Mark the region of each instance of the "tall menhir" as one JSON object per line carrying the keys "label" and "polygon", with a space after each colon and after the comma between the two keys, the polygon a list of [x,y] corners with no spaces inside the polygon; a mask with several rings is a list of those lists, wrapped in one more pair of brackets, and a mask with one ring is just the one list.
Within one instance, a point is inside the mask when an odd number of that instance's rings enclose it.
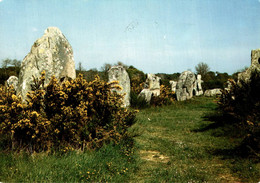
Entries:
{"label": "tall menhir", "polygon": [[22,99],[25,100],[27,92],[31,90],[31,85],[33,81],[32,75],[37,78],[40,77],[42,71],[45,70],[46,74],[46,80],[45,84],[48,84],[51,78],[51,76],[55,75],[55,77],[60,79],[63,78],[70,78],[75,79],[76,77],[75,64],[73,56],[73,51],[71,46],[66,38],[58,28],[54,27],[49,27],[41,38],[35,41],[35,42],[31,48],[31,51],[27,55],[22,62],[19,77],[17,92],[18,95],[21,95]]}

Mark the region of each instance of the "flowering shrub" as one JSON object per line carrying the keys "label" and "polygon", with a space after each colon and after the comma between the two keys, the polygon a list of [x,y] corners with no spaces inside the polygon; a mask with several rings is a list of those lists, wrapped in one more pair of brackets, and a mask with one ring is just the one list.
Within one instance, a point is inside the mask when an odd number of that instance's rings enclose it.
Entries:
{"label": "flowering shrub", "polygon": [[143,72],[132,66],[130,66],[126,69],[129,75],[129,76],[131,83],[131,92],[136,94],[137,96],[140,93],[144,86],[145,81],[146,77],[146,76]]}
{"label": "flowering shrub", "polygon": [[161,85],[160,88],[160,95],[158,96],[152,96],[151,101],[151,105],[156,106],[168,105],[172,104],[175,100],[175,92],[171,91],[172,90],[168,87],[164,85]]}
{"label": "flowering shrub", "polygon": [[133,77],[131,81],[131,92],[136,93],[134,94],[139,94],[142,90],[144,87],[144,83],[146,82],[142,82],[140,78],[136,77]]}
{"label": "flowering shrub", "polygon": [[32,85],[32,91],[27,94],[27,99],[25,103],[22,102],[21,98],[17,97],[13,88],[0,88],[0,134],[6,134],[12,143],[12,148],[25,148],[31,151],[36,151],[56,149],[61,149],[65,151],[76,149],[92,149],[101,147],[104,143],[109,142],[117,143],[123,138],[127,137],[127,128],[135,122],[135,112],[130,111],[122,107],[122,96],[110,90],[114,88],[119,89],[118,82],[107,83],[101,80],[98,76],[91,82],[87,82],[81,75],[77,78],[73,80],[69,79],[61,83],[53,76],[48,86],[44,87],[45,73],[43,72],[40,79],[34,79],[34,85]]}
{"label": "flowering shrub", "polygon": [[253,72],[249,81],[247,82],[242,81],[238,84],[233,80],[229,80],[232,86],[230,90],[223,90],[220,98],[218,104],[224,115],[229,117],[231,123],[238,124],[241,130],[246,132],[245,142],[253,149],[260,151],[260,105],[260,72]]}

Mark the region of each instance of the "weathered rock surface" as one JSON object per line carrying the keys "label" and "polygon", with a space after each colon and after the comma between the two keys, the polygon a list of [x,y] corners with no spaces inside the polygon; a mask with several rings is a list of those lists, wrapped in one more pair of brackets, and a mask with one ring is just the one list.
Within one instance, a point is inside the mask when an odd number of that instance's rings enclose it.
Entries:
{"label": "weathered rock surface", "polygon": [[238,74],[238,81],[241,81],[242,80],[247,82],[250,78],[251,77],[251,73],[256,70],[256,71],[260,72],[260,49],[255,49],[257,50],[252,50],[251,53],[251,65],[247,70],[243,72]]}
{"label": "weathered rock surface", "polygon": [[147,78],[145,84],[145,88],[147,88],[151,90],[156,90],[160,89],[160,80],[162,79],[154,74],[147,74]]}
{"label": "weathered rock surface", "polygon": [[204,96],[209,97],[216,96],[217,95],[221,95],[222,93],[220,88],[215,88],[217,89],[213,89],[207,90],[205,91]]}
{"label": "weathered rock surface", "polygon": [[140,92],[139,97],[141,97],[145,98],[145,100],[149,103],[150,103],[152,95],[153,96],[159,96],[160,94],[160,80],[162,79],[154,74],[147,74],[147,78],[145,82],[144,89]]}
{"label": "weathered rock surface", "polygon": [[109,82],[115,81],[119,81],[119,85],[124,89],[120,90],[114,90],[118,93],[121,94],[125,94],[123,101],[124,108],[125,107],[130,106],[130,80],[129,76],[127,72],[124,68],[123,66],[114,66],[109,69],[108,74]]}
{"label": "weathered rock surface", "polygon": [[202,85],[201,87],[201,85],[203,81],[201,79],[201,75],[199,74],[197,75],[196,86],[196,90],[195,88],[196,92],[196,96],[200,96],[203,95]]}
{"label": "weathered rock surface", "polygon": [[153,95],[152,91],[149,89],[143,89],[140,93],[138,97],[142,97],[143,98],[149,103],[150,103],[152,95]]}
{"label": "weathered rock surface", "polygon": [[169,82],[171,86],[171,91],[176,92],[177,81],[176,83],[176,81],[171,81],[173,80],[169,81]]}
{"label": "weathered rock surface", "polygon": [[184,71],[180,76],[177,83],[176,90],[176,96],[178,101],[183,101],[189,99],[193,97],[193,94],[196,94],[196,78],[194,73],[190,71]]}
{"label": "weathered rock surface", "polygon": [[11,85],[13,86],[15,90],[17,90],[18,82],[18,78],[15,76],[10,76],[7,81],[6,83],[9,88]]}
{"label": "weathered rock surface", "polygon": [[27,92],[31,90],[31,85],[33,80],[32,76],[36,77],[40,77],[42,71],[45,70],[46,76],[45,84],[48,84],[52,75],[55,75],[56,78],[72,78],[72,79],[76,78],[75,64],[73,56],[73,51],[71,46],[66,38],[58,28],[54,27],[49,27],[41,38],[35,41],[35,42],[31,48],[31,50],[22,62],[19,77],[17,92],[21,95],[24,100]]}

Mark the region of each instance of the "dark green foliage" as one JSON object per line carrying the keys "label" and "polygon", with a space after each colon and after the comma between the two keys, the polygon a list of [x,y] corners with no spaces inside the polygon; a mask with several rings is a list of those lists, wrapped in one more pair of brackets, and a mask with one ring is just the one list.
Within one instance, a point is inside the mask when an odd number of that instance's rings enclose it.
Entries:
{"label": "dark green foliage", "polygon": [[146,78],[145,73],[140,70],[139,70],[133,66],[129,66],[126,70],[128,72],[130,80],[134,80],[133,79],[138,77],[140,81],[140,82],[144,82]]}
{"label": "dark green foliage", "polygon": [[14,59],[13,60],[9,59],[6,59],[2,60],[2,68],[0,68],[0,84],[5,84],[6,80],[11,76],[16,76],[18,77],[19,75],[21,63],[21,61]]}
{"label": "dark green foliage", "polygon": [[178,81],[178,79],[180,75],[180,73],[167,74],[161,73],[157,73],[159,74],[155,74],[161,78],[161,85],[168,86],[166,87],[171,87],[169,81],[171,80]]}
{"label": "dark green foliage", "polygon": [[12,67],[2,68],[0,68],[0,84],[3,84],[1,85],[5,84],[5,81],[11,76],[17,76],[17,77],[19,76],[20,68],[14,67],[10,66]]}
{"label": "dark green foliage", "polygon": [[206,73],[204,77],[202,77],[203,82],[202,85],[203,90],[218,88],[222,88],[222,89],[226,87],[227,87],[227,82],[229,78],[230,80],[231,76],[230,76],[226,73],[222,73],[216,72],[216,73],[211,71],[207,73]]}
{"label": "dark green foliage", "polygon": [[136,92],[131,91],[130,96],[130,103],[132,108],[141,109],[149,107],[149,105],[147,101],[146,102],[145,98],[141,97],[138,97],[138,94],[134,93]]}
{"label": "dark green foliage", "polygon": [[238,84],[234,81],[231,80],[232,87],[230,91],[224,91],[219,101],[219,107],[221,111],[222,111],[224,115],[232,117],[233,120],[231,121],[239,126],[241,130],[246,132],[246,135],[244,143],[245,146],[250,147],[247,150],[255,152],[259,157],[260,151],[260,72],[253,72],[249,81],[248,82],[242,81]]}
{"label": "dark green foliage", "polygon": [[204,77],[205,79],[206,74],[210,71],[210,69],[208,65],[208,64],[201,62],[196,66],[195,67],[196,73],[201,75],[203,79]]}
{"label": "dark green foliage", "polygon": [[144,86],[145,81],[146,77],[146,76],[143,72],[132,66],[129,66],[126,70],[129,75],[131,88],[131,92],[135,94],[134,98],[132,102],[133,102],[133,104],[137,102],[138,104],[137,100],[139,99],[135,98],[135,96],[136,96],[141,92]]}

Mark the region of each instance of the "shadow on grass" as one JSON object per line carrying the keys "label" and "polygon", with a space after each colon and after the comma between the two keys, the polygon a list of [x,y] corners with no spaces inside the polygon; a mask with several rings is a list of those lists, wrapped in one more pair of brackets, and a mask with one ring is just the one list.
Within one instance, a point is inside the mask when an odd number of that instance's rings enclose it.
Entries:
{"label": "shadow on grass", "polygon": [[[202,132],[211,131],[211,134],[214,136],[225,136],[236,135],[229,132],[236,130],[234,131],[237,131],[238,130],[235,124],[235,119],[232,118],[228,116],[223,116],[221,112],[217,112],[217,111],[215,112],[208,113],[204,116],[203,117],[203,122],[206,122],[202,124],[201,125],[201,126],[196,129],[193,130],[193,132]],[[238,133],[235,134],[238,135]]]}
{"label": "shadow on grass", "polygon": [[259,154],[252,149],[248,144],[249,144],[253,145],[254,143],[253,142],[249,143],[247,137],[247,133],[240,128],[239,126],[239,122],[231,116],[224,115],[220,112],[217,111],[206,114],[203,118],[203,121],[208,123],[203,123],[201,126],[196,129],[193,130],[193,132],[201,133],[204,132],[210,132],[210,136],[211,135],[215,137],[222,137],[226,138],[226,144],[223,144],[223,146],[219,148],[214,148],[208,152],[210,153],[210,154],[223,157],[223,159],[232,159],[237,157],[240,158],[254,158],[252,159],[258,158],[259,160]]}
{"label": "shadow on grass", "polygon": [[203,122],[199,128],[193,130],[193,132],[198,133],[202,133],[209,132],[210,135],[216,137],[221,137],[222,141],[217,142],[206,150],[209,155],[219,157],[226,162],[224,162],[227,167],[234,173],[234,176],[239,177],[242,181],[249,182],[254,182],[258,181],[260,177],[258,165],[256,164],[260,163],[260,154],[250,147],[255,147],[258,145],[254,142],[249,142],[249,140],[253,138],[249,138],[244,131],[239,128],[239,124],[235,119],[230,116],[223,116],[221,112],[216,111],[206,114],[203,118]]}

